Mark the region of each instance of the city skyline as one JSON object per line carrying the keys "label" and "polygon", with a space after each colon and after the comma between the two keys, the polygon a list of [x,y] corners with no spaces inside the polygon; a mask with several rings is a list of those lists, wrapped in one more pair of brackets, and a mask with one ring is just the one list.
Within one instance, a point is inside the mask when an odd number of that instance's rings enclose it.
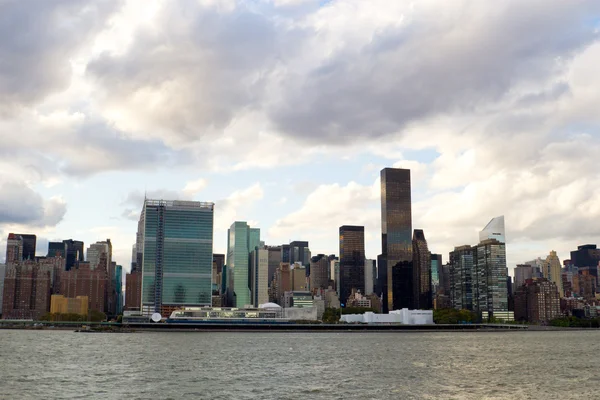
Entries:
{"label": "city skyline", "polygon": [[214,252],[226,253],[226,229],[237,220],[260,228],[264,242],[275,245],[296,240],[310,241],[312,254],[335,254],[339,225],[365,226],[365,256],[374,260],[381,252],[378,173],[385,166],[408,168],[412,170],[413,227],[424,230],[430,250],[446,256],[456,245],[473,244],[481,227],[494,216],[505,214],[508,269],[554,250],[562,261],[579,245],[600,242],[596,188],[600,185],[594,158],[600,148],[599,122],[595,111],[600,81],[592,67],[600,62],[600,4],[590,0],[569,4],[556,0],[528,3],[509,1],[500,6],[471,1],[422,3],[344,0],[324,1],[155,2],[151,5],[116,0],[98,4],[43,2],[36,8],[21,2],[3,2],[0,11],[10,23],[10,34],[0,37],[0,56],[11,61],[11,69],[0,69],[0,205],[0,255],[3,259],[9,232],[37,234],[37,255],[45,255],[48,241],[81,240],[87,245],[111,238],[114,260],[128,269],[143,197],[215,202]]}

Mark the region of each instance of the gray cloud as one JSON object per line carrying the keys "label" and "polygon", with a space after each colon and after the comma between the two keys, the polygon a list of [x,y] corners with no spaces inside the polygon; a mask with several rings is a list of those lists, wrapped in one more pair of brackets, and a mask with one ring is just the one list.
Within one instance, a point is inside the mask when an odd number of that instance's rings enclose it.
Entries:
{"label": "gray cloud", "polygon": [[71,80],[70,56],[80,49],[96,33],[103,27],[108,16],[117,9],[120,2],[111,0],[103,0],[91,2],[80,0],[58,0],[54,1],[36,0],[23,1],[15,0],[8,0],[0,2],[0,112],[9,110],[24,104],[30,104],[43,98],[50,93],[66,88]]}
{"label": "gray cloud", "polygon": [[66,212],[66,203],[55,199],[44,200],[41,196],[26,185],[19,183],[6,183],[0,186],[0,203],[2,206],[0,209],[0,224],[16,224],[40,227],[57,225],[63,218]]}

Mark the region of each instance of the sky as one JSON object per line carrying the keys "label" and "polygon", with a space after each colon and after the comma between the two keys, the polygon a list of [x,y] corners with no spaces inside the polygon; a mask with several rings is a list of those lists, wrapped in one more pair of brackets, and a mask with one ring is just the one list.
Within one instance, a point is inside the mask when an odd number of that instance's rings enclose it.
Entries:
{"label": "sky", "polygon": [[100,0],[0,0],[0,263],[9,232],[38,234],[38,256],[47,254],[47,242],[72,238],[90,243],[111,238],[115,260],[128,270],[143,197],[215,202],[214,253],[225,253],[227,228],[238,219],[260,228],[263,241],[273,245],[308,239],[312,253],[338,253],[338,230],[341,225],[365,225],[367,258],[381,254],[379,171],[386,166],[412,169],[413,228],[423,229],[431,251],[447,257],[454,246],[478,243],[478,233],[494,216],[505,215],[508,268],[556,250],[562,261],[577,245],[600,242],[600,112],[600,2],[596,0],[509,0],[498,2],[471,0],[408,1],[370,0],[182,0],[178,1]]}

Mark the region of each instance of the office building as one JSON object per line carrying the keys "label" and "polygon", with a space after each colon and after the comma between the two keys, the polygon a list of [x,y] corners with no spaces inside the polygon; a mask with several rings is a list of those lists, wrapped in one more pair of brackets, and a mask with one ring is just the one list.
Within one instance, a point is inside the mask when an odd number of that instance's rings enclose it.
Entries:
{"label": "office building", "polygon": [[74,267],[77,262],[84,262],[84,241],[77,241],[72,239],[68,239],[63,241],[66,249],[66,263],[65,267],[67,271]]}
{"label": "office building", "polygon": [[412,221],[411,206],[411,187],[410,170],[404,169],[385,168],[381,172],[381,201],[382,223],[382,254],[378,258],[380,289],[383,295],[383,311],[393,310],[412,307],[414,302],[413,295]]}
{"label": "office building", "polygon": [[257,307],[261,304],[267,303],[269,299],[268,294],[268,288],[269,284],[268,271],[269,264],[268,261],[269,251],[264,248],[257,248],[250,253],[250,271],[251,279],[250,281],[252,306]]}
{"label": "office building", "polygon": [[87,251],[87,261],[89,262],[92,269],[100,268],[104,270],[108,271],[110,264],[112,261],[112,244],[109,238],[105,241],[100,241],[90,245]]}
{"label": "office building", "polygon": [[414,303],[412,308],[417,309],[432,309],[431,281],[431,267],[430,254],[423,230],[415,229],[413,235],[413,299]]}
{"label": "office building", "polygon": [[600,249],[597,249],[597,246],[593,244],[587,244],[585,245],[578,246],[578,250],[574,251],[571,251],[571,263],[579,268],[588,267],[590,271],[590,274],[598,278],[598,268],[600,261]]}
{"label": "office building", "polygon": [[114,278],[115,298],[116,298],[115,303],[115,315],[121,315],[123,311],[124,306],[123,301],[123,269],[121,265],[116,265]]}
{"label": "office building", "polygon": [[309,245],[308,241],[294,241],[289,244],[289,264],[299,263],[305,267],[309,267],[310,263],[311,254],[309,249]]}
{"label": "office building", "polygon": [[529,261],[523,263],[523,265],[530,265],[532,268],[532,277],[535,278],[542,278],[543,276],[542,272],[544,263],[544,262],[546,262],[539,257],[537,259]]}
{"label": "office building", "polygon": [[514,270],[514,278],[515,292],[520,287],[525,284],[526,281],[533,278],[533,268],[531,265],[521,264],[516,266]]}
{"label": "office building", "polygon": [[443,275],[442,266],[443,266],[442,259],[442,254],[436,254],[430,253],[429,258],[430,256],[431,279],[431,283],[432,299],[434,298],[440,288],[440,280],[443,279]]}
{"label": "office building", "polygon": [[125,304],[124,309],[127,311],[141,311],[141,293],[142,273],[138,270],[126,275],[125,286],[126,286],[125,295]]}
{"label": "office building", "polygon": [[290,263],[291,258],[290,255],[290,246],[289,244],[285,244],[281,246],[281,262],[284,263]]}
{"label": "office building", "polygon": [[376,260],[370,259],[365,259],[364,275],[365,289],[363,295],[369,295],[375,292],[375,285],[377,278],[377,269]]}
{"label": "office building", "polygon": [[339,298],[339,285],[340,275],[339,277],[340,269],[340,263],[339,258],[335,257],[337,258],[331,259],[330,260],[330,278],[333,284],[333,287],[338,295]]}
{"label": "office building", "polygon": [[228,247],[226,266],[227,264],[228,286],[228,299],[230,303],[236,307],[241,308],[252,305],[250,289],[250,253],[260,246],[260,229],[249,227],[247,223],[238,221],[233,223],[228,231]]}
{"label": "office building", "polygon": [[506,243],[505,236],[505,225],[504,216],[500,216],[492,219],[490,221],[479,234],[479,243],[489,239],[494,239],[501,243]]}
{"label": "office building", "polygon": [[339,241],[340,275],[339,286],[340,300],[343,305],[346,302],[353,289],[365,293],[365,272],[364,268],[365,258],[364,226],[356,226],[344,225],[339,228]]}
{"label": "office building", "polygon": [[88,307],[89,301],[86,296],[78,296],[74,298],[69,298],[62,295],[57,295],[53,294],[51,297],[50,313],[55,314],[71,314],[88,315]]}
{"label": "office building", "polygon": [[4,281],[2,308],[2,319],[31,319],[36,320],[49,311],[50,307],[50,301],[52,278],[53,271],[51,267],[41,266],[38,262],[30,260],[20,260],[11,262],[6,265]]}
{"label": "office building", "polygon": [[277,269],[282,261],[282,246],[267,246],[266,248],[268,251],[268,268],[269,286],[273,282],[275,275]]}
{"label": "office building", "polygon": [[23,260],[23,241],[22,237],[13,233],[9,233],[7,240],[6,255],[6,263],[8,264],[21,261]]}
{"label": "office building", "polygon": [[544,262],[542,266],[542,271],[543,277],[555,283],[559,292],[560,297],[564,297],[564,294],[562,284],[562,269],[560,261],[557,255],[556,251],[551,251]]}
{"label": "office building", "polygon": [[533,278],[525,280],[524,284],[517,288],[515,295],[515,308],[514,315],[516,321],[526,321],[532,323],[545,323],[561,316],[560,301],[558,290],[555,283],[544,278]]}
{"label": "office building", "polygon": [[329,275],[328,270],[330,267],[330,263],[329,259],[325,254],[319,254],[311,258],[310,269],[310,282],[309,286],[310,290],[314,293],[318,289],[326,289],[329,285]]}
{"label": "office building", "polygon": [[48,250],[47,257],[54,257],[58,256],[66,259],[66,244],[63,242],[49,242],[48,245]]}
{"label": "office building", "polygon": [[145,199],[139,225],[143,233],[142,284],[142,315],[150,315],[154,312],[169,316],[173,310],[183,307],[192,307],[211,306],[212,302],[211,284],[213,253],[213,226],[214,204],[194,201],[170,201]]}

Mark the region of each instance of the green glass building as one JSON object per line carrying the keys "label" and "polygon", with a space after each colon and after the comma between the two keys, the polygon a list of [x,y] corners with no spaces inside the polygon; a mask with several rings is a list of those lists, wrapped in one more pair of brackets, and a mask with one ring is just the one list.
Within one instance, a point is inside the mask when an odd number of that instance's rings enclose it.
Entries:
{"label": "green glass building", "polygon": [[250,289],[250,270],[249,265],[250,257],[250,253],[260,245],[260,228],[250,228],[246,222],[235,221],[228,230],[227,262],[227,288],[229,300],[232,306],[240,308],[252,304]]}
{"label": "green glass building", "polygon": [[157,312],[166,317],[174,310],[184,306],[191,307],[211,305],[211,281],[212,277],[214,204],[205,202],[150,200],[146,198],[140,219],[139,228],[142,234],[143,249],[142,262],[142,314],[147,315]]}

